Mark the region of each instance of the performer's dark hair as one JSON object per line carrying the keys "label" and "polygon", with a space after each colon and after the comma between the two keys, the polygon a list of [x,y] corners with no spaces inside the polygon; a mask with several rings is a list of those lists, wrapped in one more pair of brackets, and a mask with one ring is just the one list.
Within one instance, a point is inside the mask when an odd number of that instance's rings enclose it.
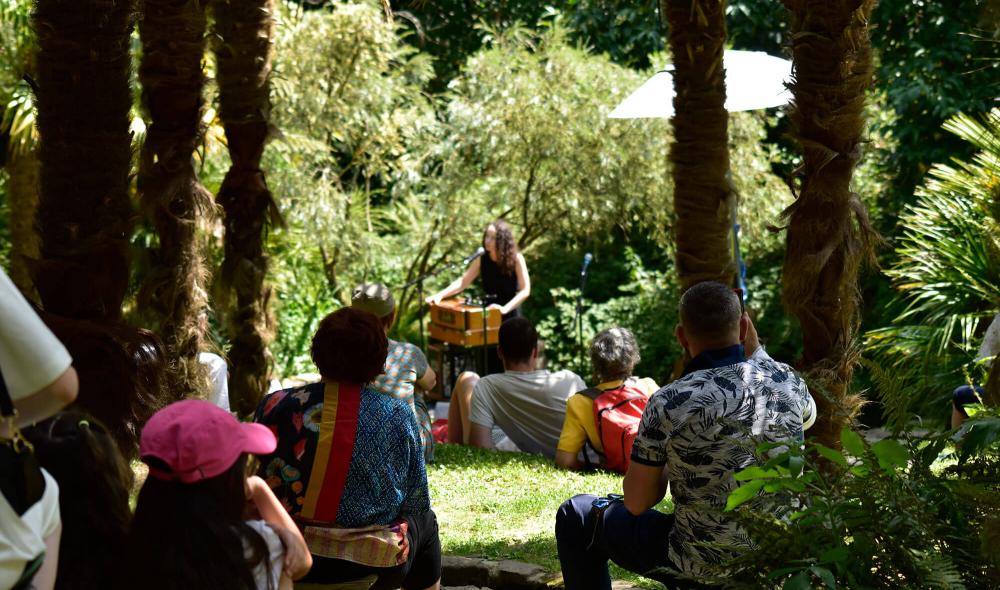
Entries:
{"label": "performer's dark hair", "polygon": [[733,289],[719,282],[707,281],[692,286],[682,295],[680,303],[680,320],[687,334],[692,337],[705,341],[713,341],[727,337],[739,323],[742,314],[739,299]]}
{"label": "performer's dark hair", "polygon": [[495,239],[497,254],[497,263],[504,274],[511,275],[516,272],[518,245],[511,228],[509,224],[502,219],[497,219],[489,224],[484,232],[483,241],[483,245],[485,248],[485,238],[486,232],[490,226],[493,226],[496,232]]}
{"label": "performer's dark hair", "polygon": [[521,363],[529,360],[532,352],[537,348],[538,340],[538,334],[532,322],[522,317],[516,317],[504,321],[499,330],[499,348],[506,363]]}
{"label": "performer's dark hair", "polygon": [[365,383],[370,381],[383,372],[388,350],[388,343],[381,321],[373,314],[351,308],[342,308],[325,317],[321,322],[312,342],[312,359],[324,380]]}

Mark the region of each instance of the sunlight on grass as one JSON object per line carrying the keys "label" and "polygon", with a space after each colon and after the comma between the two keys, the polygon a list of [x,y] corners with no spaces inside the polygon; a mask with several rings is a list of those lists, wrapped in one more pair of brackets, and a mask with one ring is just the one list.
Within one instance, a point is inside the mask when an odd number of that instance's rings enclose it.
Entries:
{"label": "sunlight on grass", "polygon": [[[578,493],[608,494],[622,492],[621,476],[608,473],[579,473],[556,469],[550,460],[534,455],[489,451],[454,445],[437,445],[435,463],[428,466],[428,477],[433,507],[438,516],[442,548],[445,554],[499,559],[513,559],[541,565],[554,572],[559,571],[554,529],[556,511],[563,501]],[[661,586],[612,566],[612,577],[652,588]],[[658,508],[669,510],[669,500]]]}

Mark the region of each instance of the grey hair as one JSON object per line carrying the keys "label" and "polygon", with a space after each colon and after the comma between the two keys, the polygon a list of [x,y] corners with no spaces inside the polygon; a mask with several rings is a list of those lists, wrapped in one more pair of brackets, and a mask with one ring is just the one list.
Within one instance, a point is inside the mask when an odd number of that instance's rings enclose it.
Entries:
{"label": "grey hair", "polygon": [[632,371],[641,359],[638,346],[632,332],[626,328],[618,327],[614,327],[603,330],[595,336],[591,344],[589,353],[595,379],[599,383],[627,378],[632,375]]}

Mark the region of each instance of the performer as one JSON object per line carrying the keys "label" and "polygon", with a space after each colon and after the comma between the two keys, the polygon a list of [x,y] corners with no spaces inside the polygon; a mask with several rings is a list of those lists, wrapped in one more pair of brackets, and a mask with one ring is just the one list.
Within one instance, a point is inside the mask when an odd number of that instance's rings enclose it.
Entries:
{"label": "performer", "polygon": [[428,304],[438,304],[444,299],[460,293],[470,285],[477,277],[481,277],[482,288],[489,307],[499,309],[504,319],[521,316],[521,304],[530,296],[530,279],[524,257],[520,252],[510,227],[504,220],[498,219],[489,224],[485,230],[482,243],[486,256],[480,256],[471,262],[464,274],[442,290],[426,299]]}

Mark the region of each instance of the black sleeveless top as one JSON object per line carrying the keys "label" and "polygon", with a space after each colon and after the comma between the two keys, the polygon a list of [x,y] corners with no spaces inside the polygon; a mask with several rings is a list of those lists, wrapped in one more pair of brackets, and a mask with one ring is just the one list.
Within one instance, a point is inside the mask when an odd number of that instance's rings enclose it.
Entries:
{"label": "black sleeveless top", "polygon": [[[480,279],[487,303],[495,303],[501,305],[505,305],[512,300],[518,291],[518,282],[516,272],[505,274],[501,268],[491,258],[488,253],[480,257]],[[520,306],[504,316],[504,319],[520,315]]]}

